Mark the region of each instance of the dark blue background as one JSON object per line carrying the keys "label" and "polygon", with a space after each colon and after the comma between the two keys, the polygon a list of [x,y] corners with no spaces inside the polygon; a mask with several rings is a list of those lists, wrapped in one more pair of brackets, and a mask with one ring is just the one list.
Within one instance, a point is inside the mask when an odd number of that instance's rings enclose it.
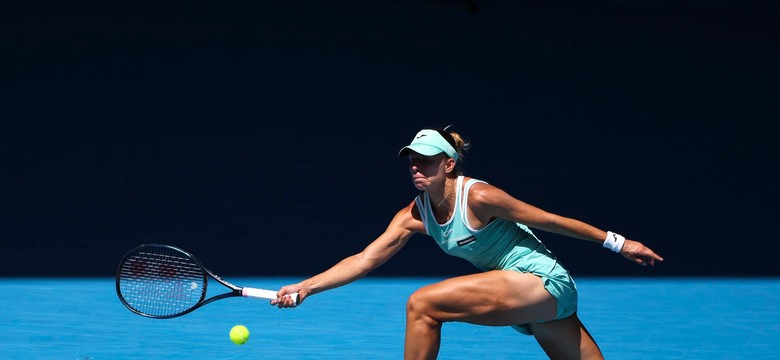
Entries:
{"label": "dark blue background", "polygon": [[[465,162],[467,174],[485,180],[536,206],[644,241],[667,260],[652,271],[632,264],[591,243],[538,232],[548,246],[575,275],[645,275],[678,276],[780,275],[773,249],[777,239],[777,153],[780,46],[778,1],[687,1],[476,1],[477,12],[462,1],[283,1],[237,2],[161,1],[135,2],[4,2],[0,16],[0,43],[2,47],[0,167],[0,276],[111,275],[122,253],[139,243],[158,242],[182,246],[221,274],[310,275],[359,250],[381,233],[392,216],[416,196],[405,165],[395,154],[421,127],[452,125],[474,145]],[[419,235],[375,275],[442,275],[473,272],[470,263],[444,255],[431,240]]]}

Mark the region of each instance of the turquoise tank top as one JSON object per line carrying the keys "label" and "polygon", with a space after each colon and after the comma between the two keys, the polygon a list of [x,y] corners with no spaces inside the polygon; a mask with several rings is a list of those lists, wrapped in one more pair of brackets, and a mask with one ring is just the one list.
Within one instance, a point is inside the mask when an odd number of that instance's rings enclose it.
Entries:
{"label": "turquoise tank top", "polygon": [[435,220],[430,200],[427,193],[420,194],[415,200],[421,215],[427,234],[432,237],[447,254],[465,259],[483,271],[501,269],[510,269],[542,275],[549,275],[554,272],[563,270],[555,258],[543,245],[526,225],[499,218],[493,220],[481,229],[473,229],[468,223],[468,191],[473,184],[487,182],[471,178],[463,187],[463,176],[458,176],[456,186],[455,209],[446,223],[440,224]]}

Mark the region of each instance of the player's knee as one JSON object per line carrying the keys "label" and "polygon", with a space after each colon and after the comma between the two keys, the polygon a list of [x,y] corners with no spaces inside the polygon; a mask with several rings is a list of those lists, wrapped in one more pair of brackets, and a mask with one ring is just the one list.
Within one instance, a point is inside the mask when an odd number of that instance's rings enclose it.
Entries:
{"label": "player's knee", "polygon": [[411,294],[407,300],[406,307],[407,316],[409,314],[419,312],[420,308],[420,298],[416,291],[415,293]]}
{"label": "player's knee", "polygon": [[436,305],[433,301],[433,298],[423,288],[415,292],[408,298],[406,308],[407,316],[407,320],[419,324],[423,324],[428,327],[435,328],[441,327],[443,320],[441,319],[442,315],[440,312],[436,311]]}
{"label": "player's knee", "polygon": [[431,310],[431,305],[423,291],[418,290],[409,296],[407,301],[406,308],[407,316],[410,317],[417,318],[430,316]]}

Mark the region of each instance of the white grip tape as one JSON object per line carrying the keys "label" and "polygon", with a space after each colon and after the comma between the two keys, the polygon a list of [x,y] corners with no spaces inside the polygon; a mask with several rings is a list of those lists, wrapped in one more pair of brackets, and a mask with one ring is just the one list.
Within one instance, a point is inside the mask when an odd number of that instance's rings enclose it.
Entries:
{"label": "white grip tape", "polygon": [[[247,297],[259,298],[268,299],[277,299],[277,291],[268,290],[260,289],[256,288],[244,287],[241,292],[242,296]],[[296,306],[298,304],[298,293],[290,294],[289,295],[293,300]]]}

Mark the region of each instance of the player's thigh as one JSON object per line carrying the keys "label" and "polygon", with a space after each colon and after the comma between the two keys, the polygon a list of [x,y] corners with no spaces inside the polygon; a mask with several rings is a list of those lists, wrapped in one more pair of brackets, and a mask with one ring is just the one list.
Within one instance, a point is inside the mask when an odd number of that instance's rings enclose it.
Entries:
{"label": "player's thigh", "polygon": [[542,279],[533,274],[510,271],[490,271],[483,273],[456,277],[423,287],[414,293],[409,300],[408,311],[423,313],[441,322],[452,321],[461,321],[484,325],[493,325],[497,326],[519,324],[556,318],[557,302],[544,287]]}

